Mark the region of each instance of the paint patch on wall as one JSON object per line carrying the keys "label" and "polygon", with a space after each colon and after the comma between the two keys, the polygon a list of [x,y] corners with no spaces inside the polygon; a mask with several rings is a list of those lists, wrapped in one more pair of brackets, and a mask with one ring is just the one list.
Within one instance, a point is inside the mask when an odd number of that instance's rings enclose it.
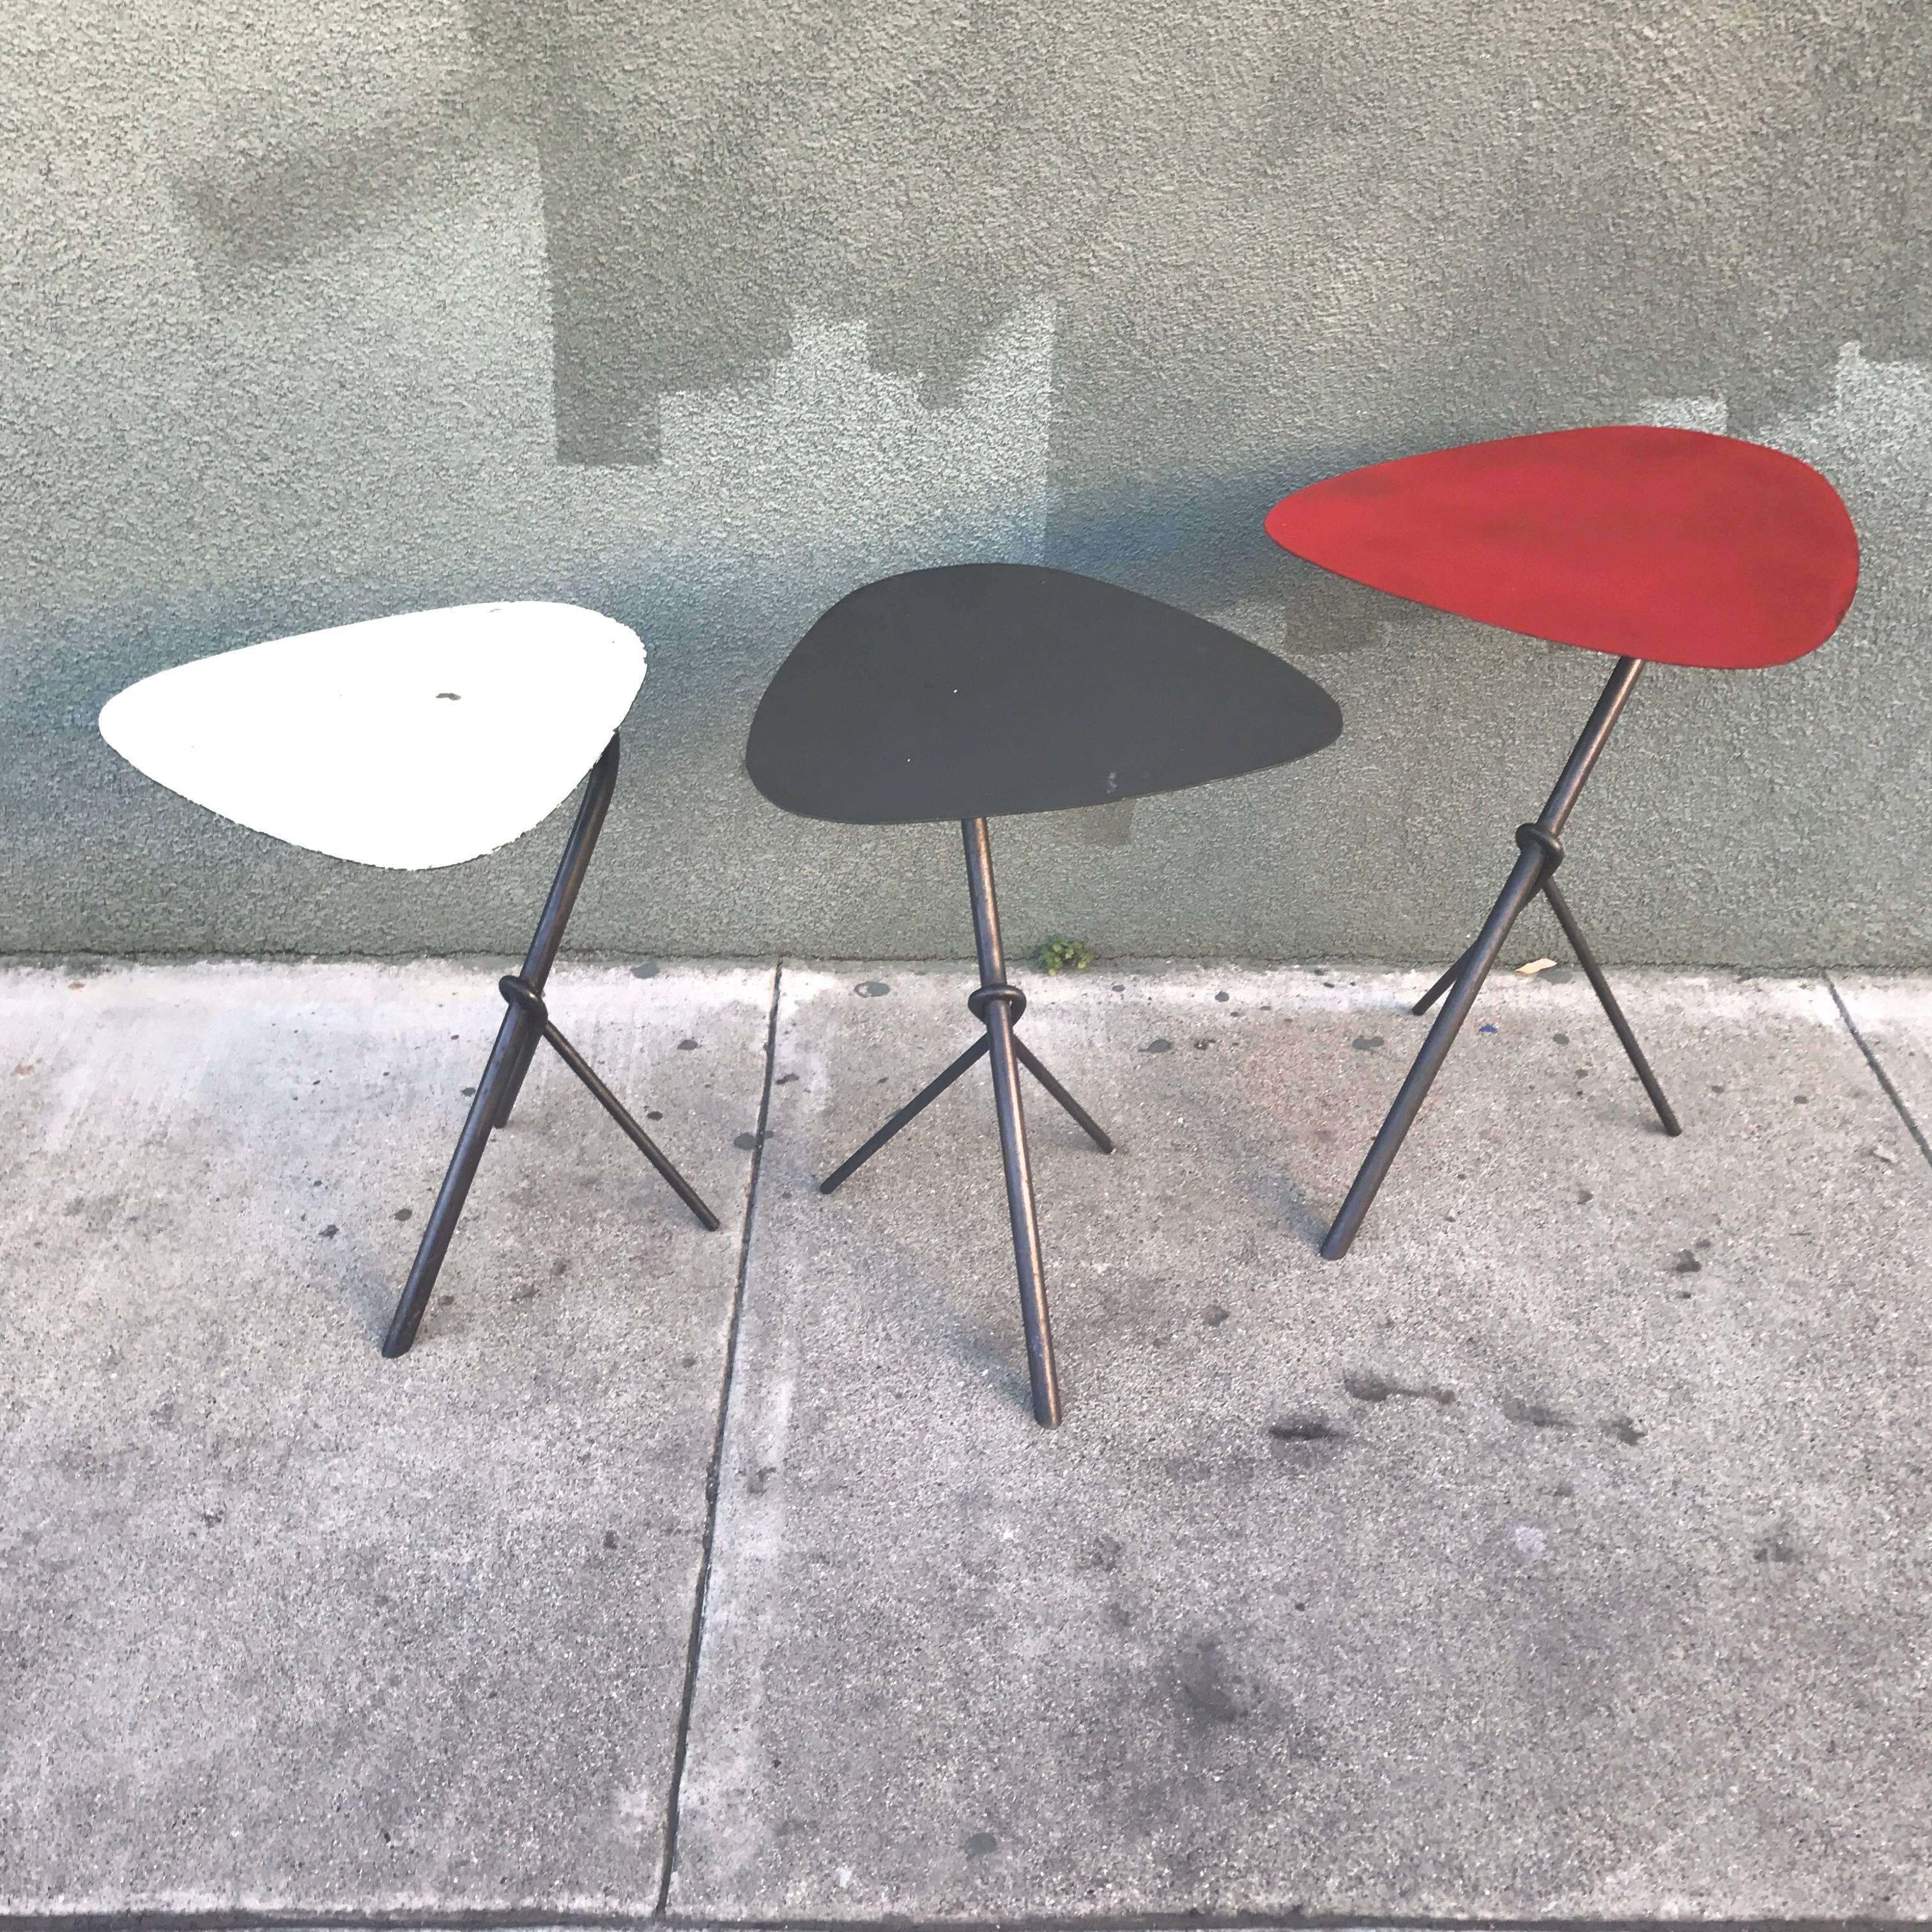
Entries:
{"label": "paint patch on wall", "polygon": [[631,10],[573,1],[466,0],[471,39],[482,64],[520,105],[541,166],[554,336],[557,452],[563,460],[593,464],[652,464],[661,455],[658,394],[730,384],[780,358],[796,311],[870,324],[869,353],[886,373],[914,376],[928,406],[956,400],[988,334],[1020,304],[1059,286],[1042,265],[1066,253],[1094,198],[1093,188],[1041,182],[1033,126],[1047,82],[1029,58],[1026,20],[1011,7],[743,9],[690,0]]}
{"label": "paint patch on wall", "polygon": [[[1923,532],[1932,520],[1932,369],[1919,362],[1868,361],[1858,341],[1843,344],[1836,363],[1829,399],[1816,409],[1775,417],[1753,437],[1818,467],[1840,490],[1861,536],[1861,584],[1839,638],[1842,642],[1869,641],[1920,656],[1932,604],[1932,550],[1923,541],[1876,545],[1874,532],[1902,529]],[[1932,790],[1932,739],[1922,728],[1900,736],[1899,754],[1914,767],[1890,774],[1906,796],[1924,797]]]}
{"label": "paint patch on wall", "polygon": [[1726,434],[1729,411],[1723,397],[1682,397],[1648,400],[1640,405],[1631,419],[1638,423],[1721,434]]}
{"label": "paint patch on wall", "polygon": [[[1814,409],[1779,415],[1750,432],[1749,440],[1784,451],[1820,469],[1839,490],[1858,527],[1867,531],[1904,520],[1922,524],[1932,513],[1932,371],[1920,363],[1868,362],[1856,340],[1842,344],[1832,374],[1829,398]],[[1932,600],[1932,560],[1920,545],[1901,555],[1877,559],[1868,548],[1862,564],[1861,587],[1840,638],[1868,632],[1874,623],[1898,620],[1921,626]],[[1721,434],[1728,433],[1730,410],[1723,396],[1652,399],[1642,405],[1635,420]]]}
{"label": "paint patch on wall", "polygon": [[1061,844],[1106,849],[1125,847],[1130,842],[1133,830],[1135,800],[1126,800],[1106,805],[1057,814],[1050,822],[1058,829]]}
{"label": "paint patch on wall", "polygon": [[1040,299],[1022,305],[992,330],[962,374],[953,402],[928,407],[914,378],[881,371],[871,359],[866,323],[797,319],[789,348],[764,380],[707,391],[680,391],[639,405],[659,414],[663,482],[680,492],[703,488],[712,542],[940,562],[970,556],[1038,562],[1044,544],[1054,334],[1052,304]]}
{"label": "paint patch on wall", "polygon": [[[556,453],[574,464],[651,465],[663,455],[662,394],[730,386],[783,357],[794,314],[868,325],[867,353],[880,372],[911,378],[928,406],[956,401],[988,335],[1022,303],[1049,298],[1061,316],[1047,558],[1198,608],[1279,592],[1282,568],[1254,532],[1272,496],[1316,476],[1419,448],[1582,422],[1628,420],[1638,398],[1729,398],[1726,421],[1747,428],[1814,404],[1837,342],[1862,320],[1891,354],[1922,353],[1932,228],[1916,217],[1932,47],[1906,8],[1753,20],[1696,8],[1634,33],[1626,10],[1513,14],[1508,61],[1498,62],[1488,11],[1255,1],[1124,10],[1112,0],[844,9],[682,0],[628,11],[578,0],[463,0],[477,61],[520,116],[538,160],[550,302]],[[1379,632],[1361,605],[1312,580],[1298,586],[1296,655],[1355,648]]]}

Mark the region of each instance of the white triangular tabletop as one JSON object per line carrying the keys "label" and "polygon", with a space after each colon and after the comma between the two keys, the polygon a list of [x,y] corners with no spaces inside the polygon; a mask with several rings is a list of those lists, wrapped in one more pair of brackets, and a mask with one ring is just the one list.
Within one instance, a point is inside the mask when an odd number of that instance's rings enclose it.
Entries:
{"label": "white triangular tabletop", "polygon": [[645,675],[644,648],[633,632],[599,614],[566,604],[520,601],[410,613],[266,642],[190,662],[140,681],[108,701],[99,719],[106,742],[148,776],[226,818],[301,847],[370,865],[412,870],[459,863],[505,845],[546,818],[584,777],[627,712]]}

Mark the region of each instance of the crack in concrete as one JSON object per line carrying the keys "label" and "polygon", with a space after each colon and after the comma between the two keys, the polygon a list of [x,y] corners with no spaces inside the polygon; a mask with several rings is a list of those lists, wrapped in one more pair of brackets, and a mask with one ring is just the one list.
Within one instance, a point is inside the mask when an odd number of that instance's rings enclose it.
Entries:
{"label": "crack in concrete", "polygon": [[1880,1088],[1889,1100],[1906,1128],[1928,1164],[1932,1164],[1932,1145],[1911,1112],[1902,1096],[1858,1028],[1829,973],[1821,975],[1849,1033],[1859,1048]]}

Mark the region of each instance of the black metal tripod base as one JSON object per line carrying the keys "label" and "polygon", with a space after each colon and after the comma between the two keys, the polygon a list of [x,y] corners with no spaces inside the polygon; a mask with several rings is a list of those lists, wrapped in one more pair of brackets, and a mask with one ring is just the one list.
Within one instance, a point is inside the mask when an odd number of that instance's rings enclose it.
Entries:
{"label": "black metal tripod base", "polygon": [[[991,1050],[991,1036],[984,1034],[913,1099],[890,1117],[880,1129],[820,1184],[820,1192],[830,1195]],[[1066,1111],[1103,1154],[1115,1150],[1111,1138],[1016,1034],[1012,1043],[1016,1060]],[[1023,1010],[1024,995],[1012,989]]]}
{"label": "black metal tripod base", "polygon": [[1061,1414],[1018,1072],[1024,1066],[1106,1154],[1114,1150],[1112,1139],[1017,1036],[1016,1025],[1027,1006],[1024,993],[1005,980],[986,825],[984,818],[962,821],[981,984],[968,997],[969,1008],[986,1029],[981,1036],[820,1184],[821,1193],[830,1195],[982,1058],[990,1061],[1013,1242],[1034,1415],[1042,1426],[1057,1426]]}
{"label": "black metal tripod base", "polygon": [[506,1126],[538,1043],[547,1040],[707,1230],[717,1231],[720,1221],[550,1018],[542,992],[614,790],[620,744],[616,734],[592,772],[550,892],[521,971],[499,981],[507,1009],[381,1348],[385,1358],[398,1358],[412,1347],[491,1132]]}
{"label": "black metal tripod base", "polygon": [[1444,994],[1448,995],[1321,1246],[1323,1258],[1334,1261],[1346,1256],[1451,1046],[1520,913],[1539,892],[1547,899],[1668,1136],[1682,1130],[1554,875],[1564,855],[1559,835],[1642,669],[1641,659],[1620,658],[1540,818],[1516,828],[1519,859],[1478,939],[1412,1009],[1422,1016]]}
{"label": "black metal tripod base", "polygon": [[[1678,1137],[1683,1130],[1568,901],[1552,876],[1561,855],[1560,848],[1546,868],[1538,889],[1550,905],[1654,1109],[1664,1133]],[[1454,983],[1472,955],[1473,947],[1450,968],[1411,1010],[1416,1016],[1424,1016],[1442,993]],[[1519,837],[1534,827],[1519,828]]]}

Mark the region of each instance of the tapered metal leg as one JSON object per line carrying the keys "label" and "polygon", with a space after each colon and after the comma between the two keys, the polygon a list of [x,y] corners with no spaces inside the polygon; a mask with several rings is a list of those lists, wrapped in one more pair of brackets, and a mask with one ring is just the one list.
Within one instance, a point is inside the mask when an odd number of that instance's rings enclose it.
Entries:
{"label": "tapered metal leg", "polygon": [[1112,1139],[1016,1034],[1016,1022],[1025,1008],[1024,994],[1006,982],[986,821],[972,819],[962,822],[980,980],[968,1004],[985,1029],[983,1035],[884,1124],[880,1128],[820,1184],[820,1193],[831,1194],[982,1058],[991,1063],[1035,1418],[1044,1426],[1058,1426],[1060,1409],[1018,1076],[1024,1066],[1106,1154],[1114,1151]]}
{"label": "tapered metal leg", "polygon": [[984,1034],[910,1102],[893,1114],[871,1138],[820,1184],[820,1193],[830,1195],[988,1052],[988,1040]]}
{"label": "tapered metal leg", "polygon": [[1043,1426],[1057,1426],[1060,1420],[1060,1403],[1053,1353],[1042,1253],[1033,1192],[1010,1015],[1003,1005],[994,1005],[986,1016],[997,1112],[1035,1420]]}
{"label": "tapered metal leg", "polygon": [[505,1124],[538,1045],[546,1038],[707,1229],[717,1230],[718,1218],[549,1020],[539,990],[556,955],[610,803],[617,771],[620,740],[615,733],[590,776],[584,797],[520,975],[508,976],[499,983],[508,1004],[382,1346],[383,1356],[395,1358],[412,1346],[492,1131]]}
{"label": "tapered metal leg", "polygon": [[1414,1016],[1420,1016],[1426,1015],[1436,1002],[1454,982],[1475,949],[1473,944],[1442,975],[1411,1010]]}
{"label": "tapered metal leg", "polygon": [[986,820],[962,821],[981,984],[974,1004],[986,1028],[1016,1265],[1035,1420],[1045,1427],[1058,1426],[1061,1416],[1041,1252],[1030,1172],[1012,1012],[1018,992],[1006,983]]}
{"label": "tapered metal leg", "polygon": [[422,1238],[382,1346],[382,1354],[392,1359],[405,1354],[412,1345],[489,1138],[510,1069],[523,1051],[527,1034],[533,1040],[539,1030],[517,1007],[508,1006],[442,1184],[424,1227]]}
{"label": "tapered metal leg", "polygon": [[[1552,866],[1546,866],[1540,890],[1549,902],[1580,964],[1586,973],[1653,1105],[1666,1134],[1676,1136],[1682,1130],[1614,995],[1588,942],[1555,879]],[[1424,1016],[1454,981],[1471,955],[1466,952],[1411,1010],[1417,1016]]]}
{"label": "tapered metal leg", "polygon": [[1454,986],[1321,1247],[1324,1259],[1339,1259],[1346,1255],[1516,919],[1537,890],[1544,856],[1533,849],[1522,854],[1478,940],[1464,958]]}
{"label": "tapered metal leg", "polygon": [[[591,860],[615,789],[619,767],[620,737],[615,732],[592,772],[548,897],[518,976],[542,996]],[[493,1124],[496,1129],[507,1126],[541,1036],[539,1028],[524,1029],[516,1059],[506,1077]]]}
{"label": "tapered metal leg", "polygon": [[665,1180],[708,1232],[718,1232],[721,1224],[718,1217],[550,1018],[541,998],[527,983],[515,976],[506,976],[499,986],[512,1006],[520,1008],[535,1018],[542,1036]]}
{"label": "tapered metal leg", "polygon": [[1665,1132],[1672,1137],[1682,1135],[1682,1126],[1663,1091],[1563,893],[1552,876],[1545,879],[1543,890],[1579,962],[1588,978],[1612,1025],[1656,1112]]}
{"label": "tapered metal leg", "polygon": [[1323,1258],[1335,1261],[1346,1255],[1516,919],[1544,882],[1552,859],[1560,855],[1559,836],[1642,670],[1641,659],[1619,658],[1582,735],[1537,822],[1519,830],[1520,857],[1479,936],[1458,964],[1450,992],[1321,1246]]}
{"label": "tapered metal leg", "polygon": [[502,1095],[492,1126],[493,1132],[506,1128],[542,1036],[539,1030],[526,1028],[513,1064],[502,1083]]}
{"label": "tapered metal leg", "polygon": [[1115,1147],[1108,1135],[1036,1056],[1016,1031],[1013,1042],[1016,1054],[1021,1065],[1030,1072],[1044,1089],[1082,1128],[1101,1152],[1111,1154]]}

